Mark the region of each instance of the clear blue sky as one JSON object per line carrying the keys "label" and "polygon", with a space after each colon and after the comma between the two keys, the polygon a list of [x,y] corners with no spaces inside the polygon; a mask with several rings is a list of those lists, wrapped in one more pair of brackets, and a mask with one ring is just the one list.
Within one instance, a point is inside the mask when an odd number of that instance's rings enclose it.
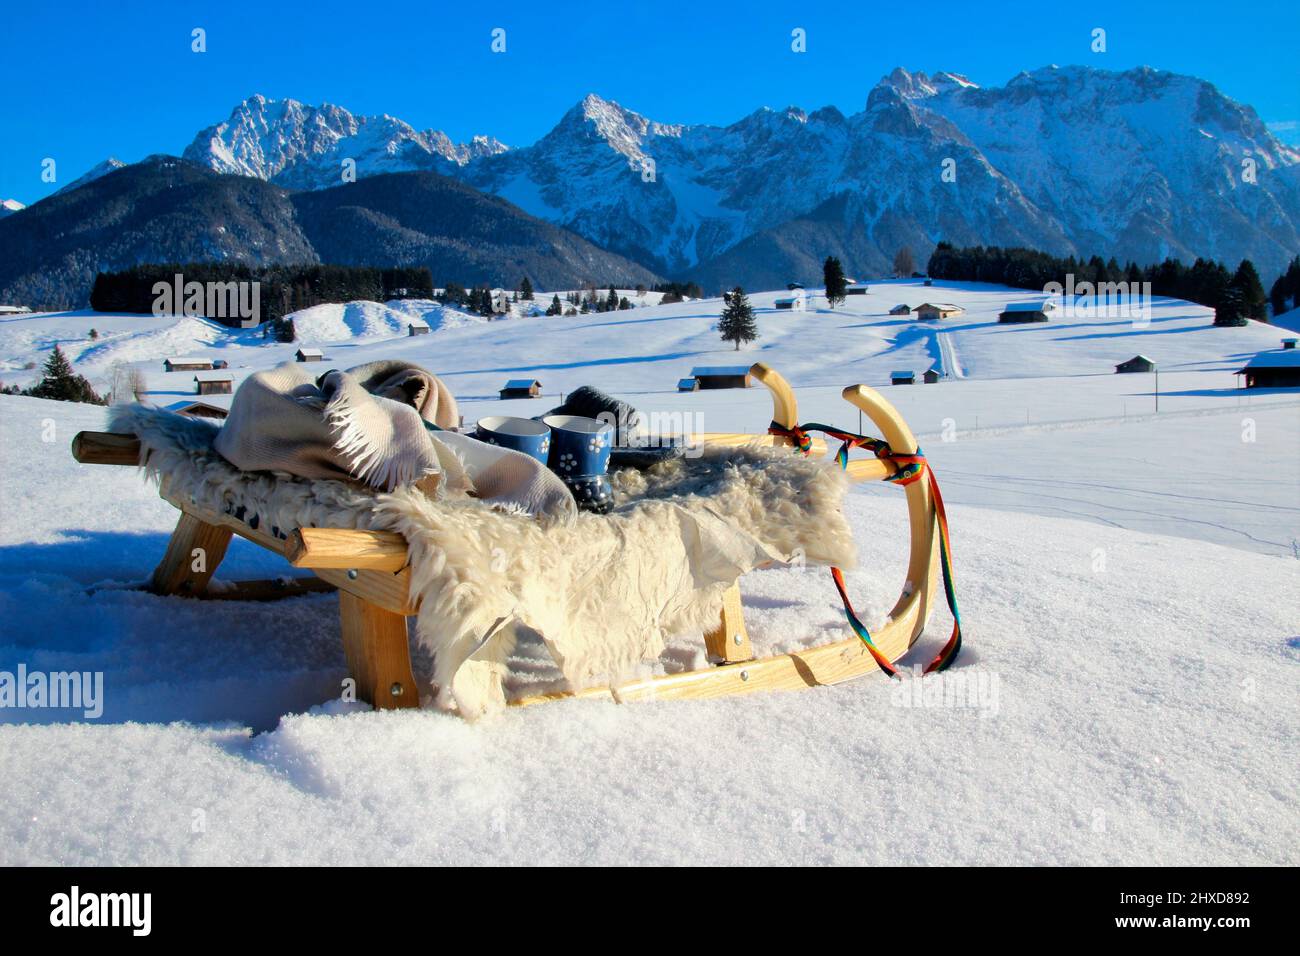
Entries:
{"label": "clear blue sky", "polygon": [[[327,100],[359,113],[390,113],[418,127],[442,129],[458,142],[480,132],[520,146],[538,139],[586,92],[595,92],[663,122],[727,124],[763,105],[860,110],[871,87],[893,67],[964,73],[982,85],[1000,85],[1023,69],[1078,63],[1118,70],[1143,65],[1207,78],[1229,96],[1253,106],[1284,140],[1300,143],[1300,6],[1293,0],[1240,2],[981,2],[803,3],[767,0],[629,3],[556,0],[529,3],[241,2],[41,2],[9,3],[1,18],[5,40],[0,69],[0,197],[31,203],[110,155],[132,162],[154,152],[180,153],[199,129],[226,118],[234,104],[255,92],[317,104]],[[57,159],[59,184],[39,181],[42,158]],[[807,30],[807,53],[792,54],[789,35],[796,26]],[[1092,28],[1107,29],[1107,53],[1090,52]],[[193,27],[207,29],[207,53],[190,52]],[[490,52],[491,30],[506,29],[506,54]]]}

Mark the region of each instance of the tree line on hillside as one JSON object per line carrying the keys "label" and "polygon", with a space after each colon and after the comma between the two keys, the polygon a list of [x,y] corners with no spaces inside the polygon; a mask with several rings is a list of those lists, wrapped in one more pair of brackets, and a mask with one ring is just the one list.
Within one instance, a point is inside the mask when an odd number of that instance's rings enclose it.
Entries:
{"label": "tree line on hillside", "polygon": [[1269,298],[1274,315],[1279,315],[1292,309],[1300,308],[1300,254],[1292,259],[1287,268],[1275,281],[1270,289]]}
{"label": "tree line on hillside", "polygon": [[[284,265],[250,266],[245,264],[204,262],[180,264],[144,264],[120,271],[97,273],[90,297],[91,308],[103,312],[152,313],[159,296],[155,289],[160,282],[171,288],[178,274],[184,283],[259,283],[258,296],[259,320],[277,322],[290,313],[319,304],[364,300],[383,301],[406,298],[432,299],[435,287],[428,267],[402,267],[386,268],[328,265]],[[207,317],[235,325],[239,322],[216,316]],[[171,311],[182,312],[183,302],[173,304]]]}
{"label": "tree line on hillside", "polygon": [[[1067,275],[1073,275],[1075,288],[1084,283],[1150,283],[1151,294],[1179,298],[1216,309],[1216,325],[1244,325],[1247,319],[1268,320],[1268,300],[1253,262],[1244,259],[1234,272],[1216,260],[1198,258],[1190,267],[1174,257],[1145,267],[1129,262],[1122,266],[1113,258],[1107,261],[1096,255],[1084,260],[1071,256],[1061,257],[1028,248],[983,246],[957,248],[947,242],[940,242],[928,262],[928,276],[937,279],[987,282],[1019,288],[1041,290],[1053,282],[1065,284]],[[1295,286],[1274,284],[1274,312],[1279,302],[1300,292],[1300,258],[1279,281],[1293,275]]]}

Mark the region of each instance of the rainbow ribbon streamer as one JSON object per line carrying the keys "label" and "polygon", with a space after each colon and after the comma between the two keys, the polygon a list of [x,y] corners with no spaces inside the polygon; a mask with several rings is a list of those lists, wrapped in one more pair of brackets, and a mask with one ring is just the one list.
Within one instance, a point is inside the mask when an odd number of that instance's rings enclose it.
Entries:
{"label": "rainbow ribbon streamer", "polygon": [[[896,454],[885,441],[816,423],[786,428],[774,422],[769,426],[769,433],[791,440],[805,457],[812,451],[809,432],[816,431],[843,442],[834,458],[841,468],[847,468],[850,449],[857,447],[867,448],[879,459],[890,462],[896,466],[895,473],[883,479],[904,487],[924,477],[928,479],[940,533],[941,566],[947,603],[953,618],[953,630],[947,643],[923,671],[927,674],[945,670],[956,660],[962,645],[962,625],[955,590],[948,519],[936,477],[920,448],[913,454]],[[862,641],[880,668],[891,677],[898,677],[898,671],[874,644],[869,631],[856,614],[847,593],[841,570],[832,566],[831,574],[845,610],[849,626]]]}

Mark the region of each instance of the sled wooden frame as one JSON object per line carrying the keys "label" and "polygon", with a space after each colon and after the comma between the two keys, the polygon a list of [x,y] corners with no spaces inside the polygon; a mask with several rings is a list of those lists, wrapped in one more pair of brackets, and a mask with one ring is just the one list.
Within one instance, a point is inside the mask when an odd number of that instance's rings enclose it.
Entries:
{"label": "sled wooden frame", "polygon": [[[358,698],[383,709],[419,706],[419,695],[411,667],[406,619],[418,611],[410,601],[407,542],[394,532],[322,528],[275,529],[235,515],[218,513],[172,491],[164,475],[159,494],[182,514],[148,586],[154,593],[202,598],[270,599],[338,588],[344,653]],[[509,702],[516,707],[569,698],[603,699],[617,701],[711,698],[767,690],[789,690],[836,684],[880,670],[858,637],[755,660],[745,626],[739,586],[727,590],[718,627],[704,636],[710,667],[642,679],[613,686],[522,697]],[[871,634],[877,648],[892,663],[902,656],[925,630],[938,589],[939,551],[934,506],[928,482],[918,481],[905,486],[910,528],[910,549],[905,585],[886,622]],[[241,582],[210,592],[208,585],[235,534],[284,557],[294,567],[310,570],[317,578]],[[896,454],[912,454],[918,449],[914,435],[892,404],[867,385],[845,387],[842,396],[867,415]],[[81,463],[139,465],[140,443],[134,435],[82,432],[73,439],[72,454]],[[789,429],[799,423],[794,391],[776,371],[759,362],[749,370],[772,394],[774,423]],[[784,437],[743,433],[702,433],[691,436],[696,443],[715,446],[790,445]],[[873,458],[851,461],[846,470],[853,481],[881,480],[894,474],[894,464]],[[825,455],[826,443],[814,439],[813,455]],[[205,560],[194,560],[199,548]]]}

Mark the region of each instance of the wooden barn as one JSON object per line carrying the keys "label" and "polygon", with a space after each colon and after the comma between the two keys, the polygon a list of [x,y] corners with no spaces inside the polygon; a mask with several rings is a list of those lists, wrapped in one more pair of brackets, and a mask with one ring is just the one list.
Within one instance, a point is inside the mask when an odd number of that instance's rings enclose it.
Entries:
{"label": "wooden barn", "polygon": [[849,284],[846,288],[846,295],[865,295],[869,290],[868,284],[864,283],[857,283],[856,282]]}
{"label": "wooden barn", "polygon": [[1281,340],[1282,349],[1287,350],[1292,350],[1296,349],[1297,343],[1297,338],[1285,338]]}
{"label": "wooden barn", "polygon": [[932,367],[923,372],[923,380],[925,384],[934,384],[939,382],[944,375],[937,369]]}
{"label": "wooden barn", "polygon": [[1044,322],[1049,321],[1049,313],[1056,308],[1050,301],[1032,302],[1010,302],[999,315],[999,322],[1012,324]]}
{"label": "wooden barn", "polygon": [[699,383],[697,379],[693,377],[688,377],[677,380],[677,392],[693,392],[699,390]]}
{"label": "wooden barn", "polygon": [[1140,354],[1115,366],[1116,373],[1148,373],[1154,371],[1156,367],[1155,362]]}
{"label": "wooden barn", "polygon": [[801,311],[805,311],[805,297],[802,295],[794,295],[796,296],[777,298],[775,301],[775,308],[780,310]]}
{"label": "wooden barn", "polygon": [[538,398],[542,393],[542,387],[539,381],[531,379],[510,379],[499,392],[499,398],[503,400],[521,398]]}
{"label": "wooden barn", "polygon": [[798,282],[789,282],[786,287],[788,291],[802,290],[805,288],[803,284]]}
{"label": "wooden barn", "polygon": [[1300,388],[1300,350],[1277,350],[1258,354],[1243,368],[1234,374],[1244,376],[1246,388]]}
{"label": "wooden barn", "polygon": [[415,319],[407,324],[408,332],[408,336],[414,336],[427,334],[431,331],[428,324],[422,320]]}
{"label": "wooden barn", "polygon": [[320,362],[324,360],[323,352],[320,349],[304,347],[299,349],[295,353],[296,362]]}
{"label": "wooden barn", "polygon": [[918,320],[925,321],[934,321],[962,314],[963,310],[954,304],[946,303],[931,303],[927,302],[917,306],[914,311]]}
{"label": "wooden barn", "polygon": [[185,416],[215,420],[225,420],[228,416],[229,410],[228,406],[219,404],[215,401],[193,400],[185,400],[168,405],[168,410]]}
{"label": "wooden barn", "polygon": [[164,372],[187,371],[198,371],[211,370],[215,368],[224,367],[226,363],[222,361],[219,365],[211,359],[196,357],[177,357],[163,360]]}
{"label": "wooden barn", "polygon": [[895,370],[890,373],[891,385],[908,385],[915,384],[916,378],[915,372],[911,370]]}
{"label": "wooden barn", "polygon": [[909,305],[902,303],[896,305],[889,310],[889,315],[907,315],[911,313],[912,309]]}
{"label": "wooden barn", "polygon": [[233,386],[233,375],[228,372],[211,371],[198,373],[193,377],[196,384],[196,394],[203,395],[231,394]]}
{"label": "wooden barn", "polygon": [[751,384],[749,366],[720,366],[718,367],[698,367],[692,370],[691,374],[697,381],[700,389],[717,389],[748,388]]}

